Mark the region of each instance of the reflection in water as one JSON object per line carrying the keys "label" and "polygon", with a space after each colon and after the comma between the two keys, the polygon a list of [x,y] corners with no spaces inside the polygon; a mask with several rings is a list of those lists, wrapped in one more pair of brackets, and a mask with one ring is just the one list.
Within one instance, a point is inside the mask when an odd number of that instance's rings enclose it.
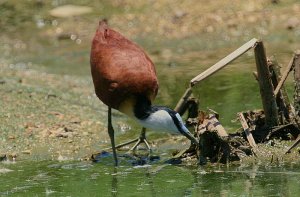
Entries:
{"label": "reflection in water", "polygon": [[[131,190],[130,185],[127,190],[126,188],[127,195],[137,193],[143,193],[143,191],[149,191],[150,196],[155,197],[157,196],[156,192],[156,188],[154,187],[153,176],[156,176],[153,174],[154,173],[150,171],[149,166],[143,167],[136,167],[143,170],[142,177],[136,177],[136,179],[138,179],[142,178],[143,182],[142,183],[138,182],[135,182],[134,186],[135,186],[139,189],[135,190]],[[120,194],[118,190],[120,184],[125,185],[123,184],[127,181],[118,181],[118,179],[121,179],[122,171],[123,170],[117,167],[115,167],[113,168],[113,172],[111,175],[111,196],[115,197],[120,196],[124,196],[124,194],[122,190]],[[129,181],[128,185],[129,185],[131,181]],[[118,171],[119,169],[119,173]]]}
{"label": "reflection in water", "polygon": [[299,195],[300,190],[298,187],[295,191],[296,183],[299,184],[300,178],[299,168],[296,170],[299,172],[289,172],[289,169],[276,166],[269,167],[265,166],[254,165],[244,168],[240,168],[232,167],[220,170],[213,167],[213,169],[205,168],[207,169],[195,169],[191,171],[193,181],[191,185],[184,189],[184,196],[203,196],[207,195],[218,196],[289,196],[295,196]]}
{"label": "reflection in water", "polygon": [[112,182],[111,186],[112,186],[111,192],[113,197],[117,197],[118,195],[118,180],[117,175],[118,177],[117,171],[117,167],[114,167],[113,171],[115,172],[112,174],[111,173],[112,177]]}
{"label": "reflection in water", "polygon": [[[112,196],[132,196],[142,196],[204,196],[208,195],[217,196],[227,196],[231,195],[242,196],[279,196],[282,194],[291,194],[291,188],[297,187],[297,183],[290,180],[296,179],[299,183],[300,177],[299,178],[300,173],[286,173],[284,169],[275,166],[270,168],[256,165],[250,167],[242,168],[231,167],[223,169],[223,167],[196,168],[188,169],[185,167],[163,165],[163,167],[159,166],[151,166],[134,168],[133,172],[136,176],[131,177],[129,176],[122,181],[118,181],[118,179],[122,179],[120,175],[124,169],[116,168],[114,170],[114,174],[112,177]],[[119,184],[122,185],[126,185],[127,189],[118,191]],[[299,194],[300,190],[292,190]],[[118,174],[117,170],[121,170]],[[274,170],[280,170],[275,172]]]}
{"label": "reflection in water", "polygon": [[300,164],[286,165],[250,165],[245,167],[237,166],[213,166],[197,167],[179,166],[164,164],[159,164],[143,166],[124,166],[116,167],[105,165],[98,163],[92,165],[88,163],[51,163],[38,161],[40,162],[21,162],[11,165],[0,163],[0,169],[5,168],[11,170],[0,174],[1,181],[0,190],[0,195],[4,196],[9,194],[33,196],[39,194],[63,196],[119,196],[149,196],[153,197],[158,196],[230,196],[300,196]]}
{"label": "reflection in water", "polygon": [[[207,195],[218,196],[230,196],[234,195],[239,196],[280,196],[286,194],[299,194],[300,190],[298,187],[300,180],[300,169],[296,167],[296,172],[289,171],[290,169],[274,166],[269,167],[256,165],[245,167],[232,167],[212,166],[197,168],[191,168],[167,165],[152,166],[131,168],[131,175],[120,177],[124,170],[121,168],[115,168],[112,178],[112,196],[140,195],[149,196],[203,196]],[[119,193],[118,189],[122,184],[123,188]],[[118,179],[122,179],[122,181],[118,181]]]}
{"label": "reflection in water", "polygon": [[148,182],[150,189],[151,195],[152,197],[156,197],[157,196],[156,193],[153,182],[152,174],[148,171],[147,171],[145,175],[146,175],[146,178]]}
{"label": "reflection in water", "polygon": [[[206,195],[221,196],[228,196],[228,194],[246,195],[247,196],[253,194],[253,188],[255,184],[256,172],[258,170],[258,166],[254,166],[254,168],[247,171],[247,174],[239,173],[239,171],[230,171],[226,172],[226,169],[222,170],[213,168],[214,169],[205,169],[193,168],[189,169],[183,166],[160,165],[156,166],[138,166],[133,168],[136,176],[134,181],[132,182],[130,175],[122,181],[117,180],[123,178],[119,177],[124,169],[114,168],[112,176],[112,196],[136,195],[153,196],[202,196]],[[122,185],[126,182],[127,188],[125,192],[130,192],[125,194],[124,190],[118,192],[118,184]],[[237,176],[238,172],[241,176]]]}

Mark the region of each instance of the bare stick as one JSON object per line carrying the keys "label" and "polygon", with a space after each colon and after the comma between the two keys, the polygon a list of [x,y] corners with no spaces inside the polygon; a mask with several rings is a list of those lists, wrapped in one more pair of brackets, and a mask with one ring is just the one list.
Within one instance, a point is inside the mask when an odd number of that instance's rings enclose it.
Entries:
{"label": "bare stick", "polygon": [[181,116],[184,112],[184,110],[183,110],[188,101],[188,99],[192,93],[192,89],[190,88],[188,88],[178,102],[174,110],[180,114]]}
{"label": "bare stick", "polygon": [[255,54],[256,64],[258,75],[258,79],[263,108],[264,109],[265,117],[265,123],[267,127],[271,127],[279,125],[278,124],[278,113],[275,95],[274,94],[274,89],[271,80],[271,78],[267,63],[267,61],[264,48],[263,43],[262,41],[258,41],[254,49]]}
{"label": "bare stick", "polygon": [[[278,108],[278,112],[280,124],[284,124],[289,123],[291,119],[293,119],[291,111],[291,107],[292,107],[289,101],[289,99],[285,88],[284,85],[282,85],[277,94],[277,96],[274,92]],[[279,83],[281,80],[282,76],[280,71],[280,67],[274,56],[272,56],[266,61],[268,61],[268,65],[271,75],[271,79],[273,86],[273,87],[277,87]]]}
{"label": "bare stick", "polygon": [[252,148],[256,148],[257,146],[250,130],[246,120],[242,112],[238,113],[238,116],[241,123],[244,131],[246,135],[247,139],[249,143]]}
{"label": "bare stick", "polygon": [[[300,96],[299,98],[300,92],[300,56],[300,50],[299,50],[295,52],[293,60],[294,62],[294,78],[295,84],[294,101],[294,105],[296,113],[297,116],[295,117],[299,118],[300,104]],[[300,142],[300,134],[299,134],[293,145],[286,151],[286,154],[291,152],[291,150],[297,146]]]}
{"label": "bare stick", "polygon": [[300,142],[300,136],[299,134],[297,138],[291,147],[285,152],[285,154],[290,153],[292,149],[296,147]]}
{"label": "bare stick", "polygon": [[250,49],[254,47],[258,39],[254,38],[252,39],[243,45],[215,64],[197,76],[193,78],[190,82],[191,86],[193,86],[204,79],[213,74],[224,67],[229,63],[231,62],[246,52]]}
{"label": "bare stick", "polygon": [[252,73],[256,81],[257,80],[258,82],[258,73],[256,71],[252,71],[254,72]]}
{"label": "bare stick", "polygon": [[300,50],[299,50],[295,53],[294,70],[294,80],[295,84],[294,95],[294,100],[295,116],[298,123],[299,125],[300,116],[299,118],[300,112]]}
{"label": "bare stick", "polygon": [[276,87],[275,91],[274,92],[274,93],[276,97],[278,93],[285,81],[288,76],[288,75],[292,69],[294,63],[295,55],[296,54],[294,54],[287,67],[283,74],[281,79]]}

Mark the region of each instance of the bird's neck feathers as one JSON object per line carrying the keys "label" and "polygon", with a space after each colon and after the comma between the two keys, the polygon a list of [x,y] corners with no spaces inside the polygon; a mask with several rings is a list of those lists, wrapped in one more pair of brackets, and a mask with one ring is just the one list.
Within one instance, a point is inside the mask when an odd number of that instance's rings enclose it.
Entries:
{"label": "bird's neck feathers", "polygon": [[194,137],[186,127],[183,122],[181,116],[176,112],[168,108],[159,106],[151,106],[148,112],[143,114],[148,114],[142,119],[137,119],[138,121],[143,127],[168,132],[172,134],[181,134],[188,138],[194,144],[198,144],[198,140]]}
{"label": "bird's neck feathers", "polygon": [[137,120],[141,125],[147,128],[149,128],[157,130],[174,131],[178,131],[175,124],[173,119],[170,113],[175,115],[177,113],[172,110],[168,108],[159,106],[153,106],[152,107],[151,102],[146,96],[140,95],[136,95],[133,97],[128,98],[119,106],[118,110]]}
{"label": "bird's neck feathers", "polygon": [[150,100],[145,96],[141,95],[137,95],[136,98],[135,104],[133,108],[134,114],[134,116],[138,119],[142,120],[147,118],[152,112],[152,105]]}
{"label": "bird's neck feathers", "polygon": [[[138,96],[137,95],[135,104],[133,108],[134,116],[141,125],[147,128],[150,128],[156,130],[163,130],[168,132],[175,133],[179,134],[179,128],[178,130],[179,122],[176,126],[176,124],[178,121],[177,113],[174,111],[168,108],[160,106],[152,106],[150,101],[147,97],[143,96]],[[181,119],[179,115],[178,115],[180,119]]]}
{"label": "bird's neck feathers", "polygon": [[176,118],[175,120],[165,108],[161,107],[152,106],[151,109],[151,111],[147,117],[143,119],[138,119],[138,121],[143,127],[161,131],[163,131],[175,134],[180,134],[179,127],[178,129],[179,124],[176,124]]}
{"label": "bird's neck feathers", "polygon": [[151,107],[151,102],[147,97],[139,95],[136,95],[128,97],[119,105],[118,110],[133,118],[142,119],[144,119],[150,115],[152,106]]}
{"label": "bird's neck feathers", "polygon": [[185,126],[180,115],[175,111],[165,107],[159,106],[152,106],[150,101],[147,97],[141,96],[136,96],[123,102],[119,109],[122,112],[136,119],[143,127],[168,132],[174,134],[181,134],[185,136],[189,139],[194,143],[197,144],[198,142]]}

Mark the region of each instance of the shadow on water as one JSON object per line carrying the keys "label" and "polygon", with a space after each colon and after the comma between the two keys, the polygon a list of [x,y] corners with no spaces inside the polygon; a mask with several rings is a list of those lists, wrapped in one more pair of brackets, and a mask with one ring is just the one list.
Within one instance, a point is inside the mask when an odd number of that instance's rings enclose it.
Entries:
{"label": "shadow on water", "polygon": [[[159,162],[160,160],[160,156],[151,154],[146,150],[143,154],[137,153],[130,151],[127,153],[119,153],[117,154],[118,160],[119,165],[129,165],[136,166],[151,165]],[[95,154],[92,155],[92,158],[93,162],[98,163],[100,163],[108,165],[112,165],[112,154],[111,152],[103,151],[102,152]]]}

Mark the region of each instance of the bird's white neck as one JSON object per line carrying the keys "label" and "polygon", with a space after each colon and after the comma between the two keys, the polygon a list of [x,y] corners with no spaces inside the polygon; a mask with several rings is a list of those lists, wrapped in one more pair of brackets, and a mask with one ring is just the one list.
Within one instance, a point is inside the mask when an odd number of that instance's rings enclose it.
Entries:
{"label": "bird's white neck", "polygon": [[135,118],[143,127],[152,129],[157,130],[165,131],[174,134],[181,134],[185,136],[189,139],[194,143],[198,143],[194,137],[185,126],[179,114],[173,110],[165,107],[157,106],[152,106],[150,101],[146,97],[142,96],[137,96],[132,99],[128,99],[128,102],[124,102],[124,104],[118,109],[128,115]]}
{"label": "bird's white neck", "polygon": [[148,110],[149,115],[144,117],[145,118],[137,118],[138,122],[143,126],[146,128],[150,128],[156,130],[160,130],[168,132],[174,134],[181,134],[185,136],[193,142],[191,143],[198,144],[198,142],[196,138],[191,134],[184,124],[180,115],[176,112],[168,108],[164,107],[151,106],[149,112]]}
{"label": "bird's white neck", "polygon": [[177,127],[174,122],[174,121],[170,115],[167,111],[158,109],[159,110],[155,111],[153,109],[153,112],[149,114],[149,116],[143,119],[138,119],[137,117],[137,120],[143,127],[152,129],[156,130],[160,130],[168,132],[175,134],[180,134],[180,133]]}

